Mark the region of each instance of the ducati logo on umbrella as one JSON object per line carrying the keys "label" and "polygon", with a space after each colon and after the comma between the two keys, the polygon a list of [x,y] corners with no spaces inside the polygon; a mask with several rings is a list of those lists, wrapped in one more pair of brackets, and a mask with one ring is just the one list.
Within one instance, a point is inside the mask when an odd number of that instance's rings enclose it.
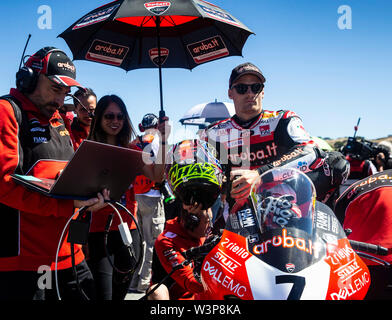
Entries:
{"label": "ducati logo on umbrella", "polygon": [[147,10],[156,15],[161,15],[163,14],[170,8],[171,4],[171,3],[167,1],[157,1],[153,2],[149,2],[144,4],[144,6]]}
{"label": "ducati logo on umbrella", "polygon": [[169,50],[166,48],[161,48],[160,51],[160,62],[159,59],[158,48],[153,48],[149,50],[149,55],[152,62],[157,66],[161,65],[162,66],[165,62],[169,54]]}
{"label": "ducati logo on umbrella", "polygon": [[[230,56],[242,56],[242,49],[249,35],[254,33],[238,20],[223,9],[206,1],[198,0],[161,0],[115,0],[103,6],[98,7],[85,14],[58,36],[64,39],[72,52],[74,60],[88,60],[117,66],[127,71],[144,68],[159,68],[160,112],[160,117],[164,117],[162,78],[162,68],[184,68],[190,70],[203,63]],[[165,48],[159,51],[153,48]]]}

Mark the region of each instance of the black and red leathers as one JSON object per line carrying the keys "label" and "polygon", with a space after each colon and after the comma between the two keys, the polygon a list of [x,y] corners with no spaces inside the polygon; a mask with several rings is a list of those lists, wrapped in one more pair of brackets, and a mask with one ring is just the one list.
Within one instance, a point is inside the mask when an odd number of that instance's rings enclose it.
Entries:
{"label": "black and red leathers", "polygon": [[[219,159],[222,165],[226,166],[227,170],[238,167],[245,169],[257,169],[260,174],[274,167],[288,167],[297,169],[308,175],[315,185],[319,201],[323,200],[334,186],[344,180],[344,173],[349,169],[343,167],[347,162],[336,154],[331,158],[331,153],[324,152],[316,146],[303,126],[302,121],[294,112],[286,110],[272,111],[263,110],[258,116],[244,123],[236,115],[231,118],[212,124],[202,132],[201,138],[207,141],[215,147],[219,154]],[[333,175],[335,162],[340,159],[344,161],[340,180],[337,174]]]}

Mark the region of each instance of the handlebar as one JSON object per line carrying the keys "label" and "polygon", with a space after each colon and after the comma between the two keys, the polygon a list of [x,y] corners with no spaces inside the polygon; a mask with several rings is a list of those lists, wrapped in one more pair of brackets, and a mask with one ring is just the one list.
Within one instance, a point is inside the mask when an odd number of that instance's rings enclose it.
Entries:
{"label": "handlebar", "polygon": [[221,236],[219,235],[215,235],[210,238],[208,238],[204,244],[198,247],[194,247],[180,253],[186,258],[183,262],[173,267],[170,273],[169,273],[151,290],[145,295],[138,300],[146,300],[148,296],[152,294],[159,286],[165,282],[167,278],[169,278],[175,271],[180,269],[189,264],[192,260],[197,259],[207,254],[211,251],[214,246],[220,242]]}
{"label": "handlebar", "polygon": [[218,235],[214,235],[211,240],[208,240],[208,243],[204,243],[204,244],[198,247],[193,247],[181,253],[188,260],[196,259],[208,254],[219,242],[222,236]]}
{"label": "handlebar", "polygon": [[379,255],[385,256],[389,254],[390,253],[388,248],[383,247],[379,245],[372,244],[358,241],[353,240],[349,240],[350,244],[354,250],[357,250],[366,252]]}

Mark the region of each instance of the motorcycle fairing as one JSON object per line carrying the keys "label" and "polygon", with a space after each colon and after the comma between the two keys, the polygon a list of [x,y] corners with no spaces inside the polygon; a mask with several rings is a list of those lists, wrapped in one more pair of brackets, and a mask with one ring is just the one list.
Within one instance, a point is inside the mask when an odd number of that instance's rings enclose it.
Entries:
{"label": "motorcycle fairing", "polygon": [[201,276],[207,290],[204,295],[204,299],[224,299],[229,296],[235,296],[240,299],[263,300],[304,299],[325,299],[327,292],[329,283],[330,265],[321,259],[316,263],[296,273],[284,272],[264,262],[247,250],[247,239],[233,232],[225,230],[222,236],[222,240],[205,258],[201,272]]}
{"label": "motorcycle fairing", "polygon": [[330,281],[326,298],[328,300],[360,300],[365,298],[371,282],[369,270],[364,262],[355,252],[351,247],[347,238],[343,238],[338,240],[336,244],[331,243],[327,244],[327,254],[324,261],[329,264],[331,268]]}
{"label": "motorcycle fairing", "polygon": [[329,283],[330,267],[325,261],[321,260],[296,273],[285,272],[274,267],[253,256],[246,263],[246,267],[249,279],[249,284],[255,300],[324,300],[327,294]]}
{"label": "motorcycle fairing", "polygon": [[365,264],[355,253],[351,248],[347,239],[340,239],[336,245],[330,244],[317,261],[298,271],[293,263],[287,263],[287,271],[281,270],[265,262],[248,251],[247,241],[245,237],[229,231],[225,230],[219,243],[205,258],[201,271],[201,279],[207,289],[200,299],[222,300],[228,297],[250,300],[280,300],[284,299],[303,300],[332,300],[363,299],[367,292],[370,282],[369,272]]}
{"label": "motorcycle fairing", "polygon": [[246,261],[252,257],[251,253],[247,249],[247,242],[246,238],[227,230],[224,230],[221,240],[218,245],[213,248],[209,254],[205,257],[201,271],[201,279],[205,286],[206,290],[201,296],[202,299],[221,300],[228,296],[234,296],[240,299],[250,300],[254,299],[250,288],[246,266]]}
{"label": "motorcycle fairing", "polygon": [[294,228],[284,228],[280,229],[275,229],[260,235],[261,241],[254,243],[249,243],[249,250],[253,255],[267,264],[284,272],[296,273],[319,261],[325,254],[325,246],[319,243],[321,241],[316,237],[312,237],[302,230]]}
{"label": "motorcycle fairing", "polygon": [[[241,299],[325,299],[329,300],[352,299],[364,299],[370,284],[370,278],[368,268],[351,247],[342,227],[331,209],[322,203],[316,202],[313,215],[290,220],[290,224],[269,229],[260,227],[262,219],[257,214],[256,207],[249,199],[244,203],[238,203],[229,215],[221,240],[205,258],[201,271],[201,278],[206,290],[202,297],[204,299],[224,299],[228,297],[235,297]],[[301,193],[299,187],[297,199]],[[307,223],[301,223],[301,219]]]}
{"label": "motorcycle fairing", "polygon": [[329,286],[327,295],[325,299],[330,300],[362,299],[365,297],[370,285],[370,273],[365,263],[355,252],[351,247],[342,227],[334,213],[329,207],[321,203],[317,203],[314,221],[314,232],[318,239],[318,246],[325,246],[326,254],[324,261],[330,265],[331,269]]}

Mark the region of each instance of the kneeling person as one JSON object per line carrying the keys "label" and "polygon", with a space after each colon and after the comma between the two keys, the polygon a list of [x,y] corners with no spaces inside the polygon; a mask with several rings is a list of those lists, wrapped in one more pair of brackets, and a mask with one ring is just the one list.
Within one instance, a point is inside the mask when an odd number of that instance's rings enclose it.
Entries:
{"label": "kneeling person", "polygon": [[210,208],[214,203],[221,191],[222,179],[222,170],[219,163],[215,157],[215,150],[205,142],[194,140],[180,142],[174,146],[169,154],[168,164],[166,168],[166,178],[174,193],[182,202],[182,210],[180,216],[166,222],[165,231],[156,239],[152,270],[152,283],[158,284],[166,277],[166,281],[161,285],[148,297],[152,300],[194,300],[196,294],[203,292],[203,286],[198,278],[196,265],[199,261],[188,263],[183,253],[193,247],[202,246],[211,231],[212,212]]}

